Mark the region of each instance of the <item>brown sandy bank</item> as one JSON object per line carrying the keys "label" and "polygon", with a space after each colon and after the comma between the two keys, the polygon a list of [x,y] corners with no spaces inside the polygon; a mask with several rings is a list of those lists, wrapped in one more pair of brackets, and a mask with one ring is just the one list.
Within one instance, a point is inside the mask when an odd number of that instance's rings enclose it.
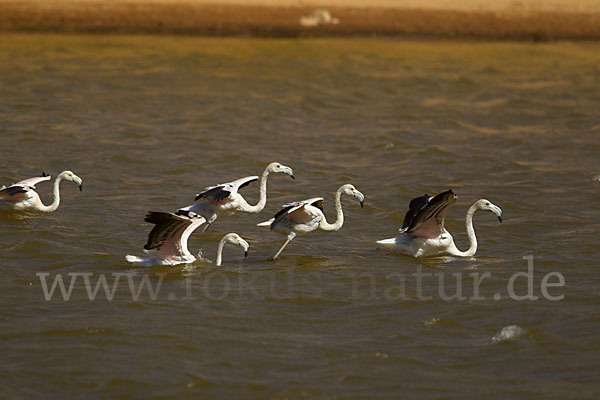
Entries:
{"label": "brown sandy bank", "polygon": [[[156,0],[152,1],[130,0],[58,0],[0,0],[0,31],[36,32],[155,33],[170,33],[224,36],[235,35],[286,37],[309,36],[340,36],[367,35],[420,37],[502,39],[547,40],[563,39],[588,40],[600,40],[600,7],[587,6],[585,2],[575,7],[562,7],[560,1],[552,7],[520,7],[501,1],[506,7],[476,7],[460,7],[444,8],[431,0],[420,7],[409,0],[392,3],[388,0],[369,2],[354,0],[342,3],[338,0],[304,1],[300,2],[291,0],[236,3],[236,0],[226,0],[218,3],[201,0]],[[300,22],[301,17],[309,15],[317,8],[326,8],[338,22],[304,26]]]}

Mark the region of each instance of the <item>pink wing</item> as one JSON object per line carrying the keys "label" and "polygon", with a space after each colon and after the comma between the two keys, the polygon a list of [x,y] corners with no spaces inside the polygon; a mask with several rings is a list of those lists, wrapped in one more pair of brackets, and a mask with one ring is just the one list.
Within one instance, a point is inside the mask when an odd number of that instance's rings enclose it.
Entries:
{"label": "pink wing", "polygon": [[0,199],[1,199],[7,202],[16,204],[31,199],[33,195],[33,190],[36,184],[43,181],[47,181],[52,178],[44,173],[42,176],[35,177],[23,180],[7,187],[2,187],[0,190]]}
{"label": "pink wing", "polygon": [[42,176],[30,178],[21,181],[14,184],[14,185],[27,186],[34,188],[35,188],[35,185],[43,181],[49,181],[51,178],[50,174],[45,176]]}
{"label": "pink wing", "polygon": [[160,247],[156,249],[158,256],[162,259],[169,260],[181,256],[181,252],[180,243],[181,234],[185,229],[188,225],[183,225],[185,226],[178,227],[176,231],[166,239]]}
{"label": "pink wing", "polygon": [[291,212],[286,215],[286,218],[292,222],[298,224],[306,223],[314,218],[315,217],[311,214],[307,212],[306,208],[305,208],[307,204],[305,204]]}
{"label": "pink wing", "polygon": [[16,204],[20,202],[29,200],[32,196],[32,193],[36,193],[31,188],[27,186],[15,185],[10,186],[0,190],[0,199],[7,202]]}
{"label": "pink wing", "polygon": [[437,213],[435,217],[427,220],[419,226],[419,228],[411,232],[411,234],[417,237],[429,239],[437,238],[440,234],[441,235],[444,228],[445,217],[451,205],[452,204],[448,204]]}
{"label": "pink wing", "polygon": [[[207,221],[202,217],[197,216],[189,219],[185,222],[181,222],[157,250],[158,256],[166,260],[185,256],[183,255],[182,246],[187,247],[188,236],[200,226]],[[187,218],[182,216],[177,216],[180,217]]]}
{"label": "pink wing", "polygon": [[304,207],[311,205],[317,207],[322,211],[322,206],[323,198],[317,197],[319,198],[312,198],[307,200],[285,204],[281,210],[275,214],[271,227],[272,230],[280,221],[285,219],[293,223],[300,224],[306,223],[316,217]]}
{"label": "pink wing", "polygon": [[287,214],[287,218],[294,223],[301,224],[307,224],[316,219],[320,219],[323,211],[323,198],[315,198],[304,201],[301,206],[292,211]]}
{"label": "pink wing", "polygon": [[167,260],[183,256],[182,252],[183,240],[187,241],[187,237],[182,237],[187,232],[191,233],[206,221],[204,218],[198,216],[191,218],[187,216],[164,212],[150,212],[145,216],[145,221],[156,224],[148,236],[148,240],[144,248],[146,250],[155,250],[157,255],[161,258]]}

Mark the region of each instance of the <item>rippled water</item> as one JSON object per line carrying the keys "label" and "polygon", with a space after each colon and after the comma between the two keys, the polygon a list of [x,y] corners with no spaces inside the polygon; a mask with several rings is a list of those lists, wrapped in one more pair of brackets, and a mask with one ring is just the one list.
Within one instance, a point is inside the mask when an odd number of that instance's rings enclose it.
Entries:
{"label": "rippled water", "polygon": [[[377,39],[317,40],[212,39],[150,36],[38,36],[0,35],[0,179],[5,184],[41,173],[71,169],[84,179],[84,192],[65,181],[60,209],[51,215],[7,212],[0,215],[1,383],[7,398],[183,398],[212,397],[249,398],[599,398],[600,323],[597,272],[600,184],[591,180],[600,173],[600,45],[583,43],[527,44],[471,42],[409,42]],[[297,180],[271,175],[267,208],[260,214],[219,219],[209,233],[192,235],[190,248],[213,260],[220,235],[234,230],[251,242],[251,254],[245,260],[239,248],[226,249],[224,268],[200,261],[190,267],[133,268],[123,256],[140,253],[150,227],[142,221],[146,210],[171,210],[191,203],[199,188],[260,172],[274,159],[294,168]],[[504,209],[503,225],[490,213],[479,212],[474,220],[481,247],[474,259],[414,259],[377,250],[373,241],[395,235],[411,198],[452,188],[460,196],[445,222],[460,248],[467,248],[463,214],[471,203],[484,196]],[[346,223],[338,233],[316,233],[295,239],[276,263],[268,260],[285,238],[254,226],[272,215],[286,201],[324,195],[327,215],[333,217],[333,191],[350,181],[368,197],[364,210],[352,199],[345,199]],[[100,289],[94,302],[89,300],[82,275],[76,276],[70,301],[64,301],[58,291],[46,302],[39,272],[50,285],[59,274],[69,285],[71,273],[86,273],[93,285],[104,274],[110,287],[121,273],[112,302]],[[541,299],[517,301],[508,296],[508,282],[514,273],[527,271],[527,256],[534,256],[533,294]],[[544,275],[559,271],[566,283],[548,290],[558,301],[545,300],[539,288]],[[153,286],[161,284],[155,301],[145,288],[134,301],[128,282],[138,287],[147,273]],[[455,294],[458,275],[467,300],[444,300],[439,291],[441,278],[446,295]],[[472,275],[488,273],[475,300]],[[527,278],[515,279],[515,293],[527,294]],[[45,201],[50,202],[51,184],[37,186]],[[256,184],[243,190],[252,201],[258,198]]]}

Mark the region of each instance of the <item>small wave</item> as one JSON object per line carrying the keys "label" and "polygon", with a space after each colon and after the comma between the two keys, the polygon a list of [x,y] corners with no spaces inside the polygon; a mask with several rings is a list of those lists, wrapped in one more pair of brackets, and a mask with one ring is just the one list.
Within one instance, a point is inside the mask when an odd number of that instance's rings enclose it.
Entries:
{"label": "small wave", "polygon": [[436,327],[437,328],[450,328],[464,329],[468,327],[452,319],[443,317],[435,317],[430,319],[422,321],[421,324],[423,327],[430,328]]}
{"label": "small wave", "polygon": [[501,342],[509,340],[513,340],[523,335],[526,331],[525,329],[516,325],[510,325],[502,328],[499,333],[492,337],[492,342],[495,343]]}

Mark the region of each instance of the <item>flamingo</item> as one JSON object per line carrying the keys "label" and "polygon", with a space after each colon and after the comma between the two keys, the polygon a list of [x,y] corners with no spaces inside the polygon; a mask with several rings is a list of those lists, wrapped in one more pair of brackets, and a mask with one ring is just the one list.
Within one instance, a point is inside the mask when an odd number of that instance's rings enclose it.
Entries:
{"label": "flamingo", "polygon": [[44,212],[53,212],[59,207],[60,199],[59,187],[62,180],[67,180],[76,183],[82,192],[82,179],[70,171],[62,171],[56,178],[54,182],[54,199],[52,204],[47,206],[42,203],[40,198],[35,189],[35,185],[41,182],[50,180],[52,177],[44,173],[38,177],[29,178],[13,184],[7,187],[3,186],[0,190],[0,204],[6,208],[10,208],[16,210],[32,209]]}
{"label": "flamingo", "polygon": [[335,204],[337,215],[336,221],[332,224],[327,221],[323,211],[323,203],[324,199],[320,197],[313,198],[302,201],[285,204],[281,210],[275,214],[274,218],[256,225],[260,227],[270,227],[270,229],[287,236],[287,239],[273,257],[273,260],[277,259],[286,246],[299,234],[307,233],[320,229],[324,231],[338,231],[343,225],[344,219],[341,202],[341,195],[349,195],[354,197],[359,200],[362,209],[364,205],[365,196],[351,184],[344,184],[336,191],[335,198]]}
{"label": "flamingo", "polygon": [[180,209],[181,212],[191,211],[204,217],[208,221],[203,230],[204,233],[210,226],[216,220],[218,216],[229,216],[238,211],[250,213],[258,213],[264,209],[267,199],[267,181],[269,173],[284,173],[295,179],[292,169],[277,162],[273,162],[266,167],[260,180],[260,196],[259,201],[255,206],[250,205],[238,191],[253,182],[259,179],[258,176],[252,176],[241,178],[231,182],[216,185],[205,188],[202,192],[196,195],[195,200],[202,200],[201,202]]}
{"label": "flamingo", "polygon": [[313,27],[323,25],[336,24],[340,24],[340,19],[332,17],[330,12],[326,9],[318,9],[313,11],[309,16],[300,16],[300,24],[305,27]]}
{"label": "flamingo", "polygon": [[452,236],[444,227],[445,217],[450,206],[456,201],[457,197],[451,189],[433,197],[426,194],[411,200],[408,211],[405,216],[401,230],[402,236],[377,241],[377,244],[384,248],[391,249],[413,257],[447,255],[465,257],[474,256],[477,250],[477,240],[473,226],[473,216],[477,210],[488,210],[495,214],[502,223],[502,209],[485,199],[477,200],[468,210],[466,216],[466,227],[470,244],[469,249],[463,252],[456,247]]}
{"label": "flamingo", "polygon": [[[180,212],[177,214],[166,212],[149,212],[145,218],[145,222],[156,224],[148,236],[148,240],[144,248],[145,252],[151,252],[151,256],[143,258],[131,255],[126,255],[126,260],[132,263],[139,263],[145,266],[160,265],[172,265],[192,263],[196,261],[196,257],[192,255],[188,249],[187,244],[189,236],[200,226],[206,222],[205,218],[192,212]],[[246,257],[249,249],[249,244],[236,233],[228,233],[219,242],[216,261],[216,266],[221,266],[222,262],[222,255],[224,244],[229,243],[241,246],[244,250]]]}

